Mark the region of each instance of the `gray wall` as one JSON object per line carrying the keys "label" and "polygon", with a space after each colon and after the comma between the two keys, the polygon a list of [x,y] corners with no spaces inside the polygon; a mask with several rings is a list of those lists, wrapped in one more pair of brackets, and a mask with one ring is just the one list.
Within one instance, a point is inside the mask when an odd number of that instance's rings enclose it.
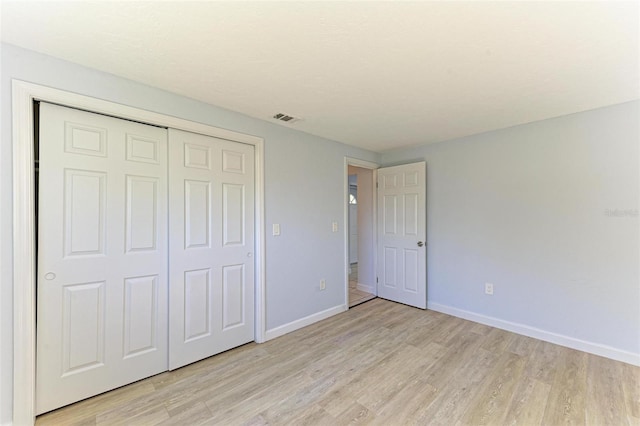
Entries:
{"label": "gray wall", "polygon": [[[428,301],[435,303],[634,353],[640,354],[639,203],[639,122],[640,102],[633,102],[476,135],[442,143],[382,153],[382,165],[389,165],[416,160],[426,160],[427,171]],[[484,295],[484,282],[494,283],[494,296]]]}
{"label": "gray wall", "polygon": [[[267,232],[266,245],[267,329],[273,328],[344,303],[344,247],[342,227],[344,206],[344,156],[377,162],[379,155],[249,117],[130,81],[12,46],[3,44],[1,54],[1,100],[2,124],[0,150],[0,290],[0,425],[11,420],[12,390],[12,237],[11,79],[18,79],[61,89],[262,137],[265,141],[265,200],[267,231],[273,223],[281,223],[282,235],[274,238]],[[331,233],[331,221],[339,221],[341,232]],[[318,292],[319,279],[326,279],[327,290]]]}

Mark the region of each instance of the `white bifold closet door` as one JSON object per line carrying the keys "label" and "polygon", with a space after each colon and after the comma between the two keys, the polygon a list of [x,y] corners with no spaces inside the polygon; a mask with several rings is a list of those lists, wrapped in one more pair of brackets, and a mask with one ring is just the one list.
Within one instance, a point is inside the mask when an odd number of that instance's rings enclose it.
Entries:
{"label": "white bifold closet door", "polygon": [[36,410],[39,414],[166,370],[168,349],[167,340],[167,130],[151,126],[49,104],[40,105],[40,144],[38,274],[37,303],[37,359]]}
{"label": "white bifold closet door", "polygon": [[252,146],[177,130],[169,129],[170,184],[169,189],[170,221],[170,339],[169,368],[173,369],[254,340],[254,150]]}

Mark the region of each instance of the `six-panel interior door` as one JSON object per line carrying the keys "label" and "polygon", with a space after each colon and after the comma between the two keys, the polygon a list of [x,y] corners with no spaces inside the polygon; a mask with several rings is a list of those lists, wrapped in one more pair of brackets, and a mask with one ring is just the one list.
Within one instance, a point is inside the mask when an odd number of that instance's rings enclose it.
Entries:
{"label": "six-panel interior door", "polygon": [[379,297],[425,309],[427,301],[426,294],[426,248],[425,244],[426,228],[426,162],[419,162],[410,164],[378,169],[378,292]]}
{"label": "six-panel interior door", "polygon": [[37,353],[36,410],[38,414],[167,370],[167,329],[167,133],[164,129],[63,107],[42,103],[40,109],[40,152],[37,317]]}
{"label": "six-panel interior door", "polygon": [[192,133],[169,129],[170,215],[170,344],[169,367],[173,369],[254,340],[254,262],[253,258],[254,240],[254,147]]}

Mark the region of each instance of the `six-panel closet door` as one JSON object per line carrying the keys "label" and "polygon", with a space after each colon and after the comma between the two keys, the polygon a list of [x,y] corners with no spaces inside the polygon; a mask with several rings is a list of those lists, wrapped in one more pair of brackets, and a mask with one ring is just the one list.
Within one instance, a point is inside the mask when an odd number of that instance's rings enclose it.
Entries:
{"label": "six-panel closet door", "polygon": [[166,370],[167,366],[167,187],[167,130],[119,119],[49,104],[40,105],[40,150],[39,175],[36,410],[39,414]]}
{"label": "six-panel closet door", "polygon": [[169,368],[174,369],[254,340],[254,147],[203,135],[169,129],[169,169],[170,179],[169,194],[170,216],[170,343]]}
{"label": "six-panel closet door", "polygon": [[166,129],[41,102],[40,111],[40,159],[39,166],[36,413],[40,414],[170,369],[174,369],[254,340],[254,146],[171,129]]}

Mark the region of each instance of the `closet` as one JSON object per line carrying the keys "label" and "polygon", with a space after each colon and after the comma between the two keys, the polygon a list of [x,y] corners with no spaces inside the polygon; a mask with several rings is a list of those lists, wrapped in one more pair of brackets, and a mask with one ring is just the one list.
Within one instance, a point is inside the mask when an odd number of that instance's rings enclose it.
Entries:
{"label": "closet", "polygon": [[130,121],[42,102],[40,106],[39,125],[36,410],[38,414],[204,358],[254,340],[254,148],[250,145]]}

